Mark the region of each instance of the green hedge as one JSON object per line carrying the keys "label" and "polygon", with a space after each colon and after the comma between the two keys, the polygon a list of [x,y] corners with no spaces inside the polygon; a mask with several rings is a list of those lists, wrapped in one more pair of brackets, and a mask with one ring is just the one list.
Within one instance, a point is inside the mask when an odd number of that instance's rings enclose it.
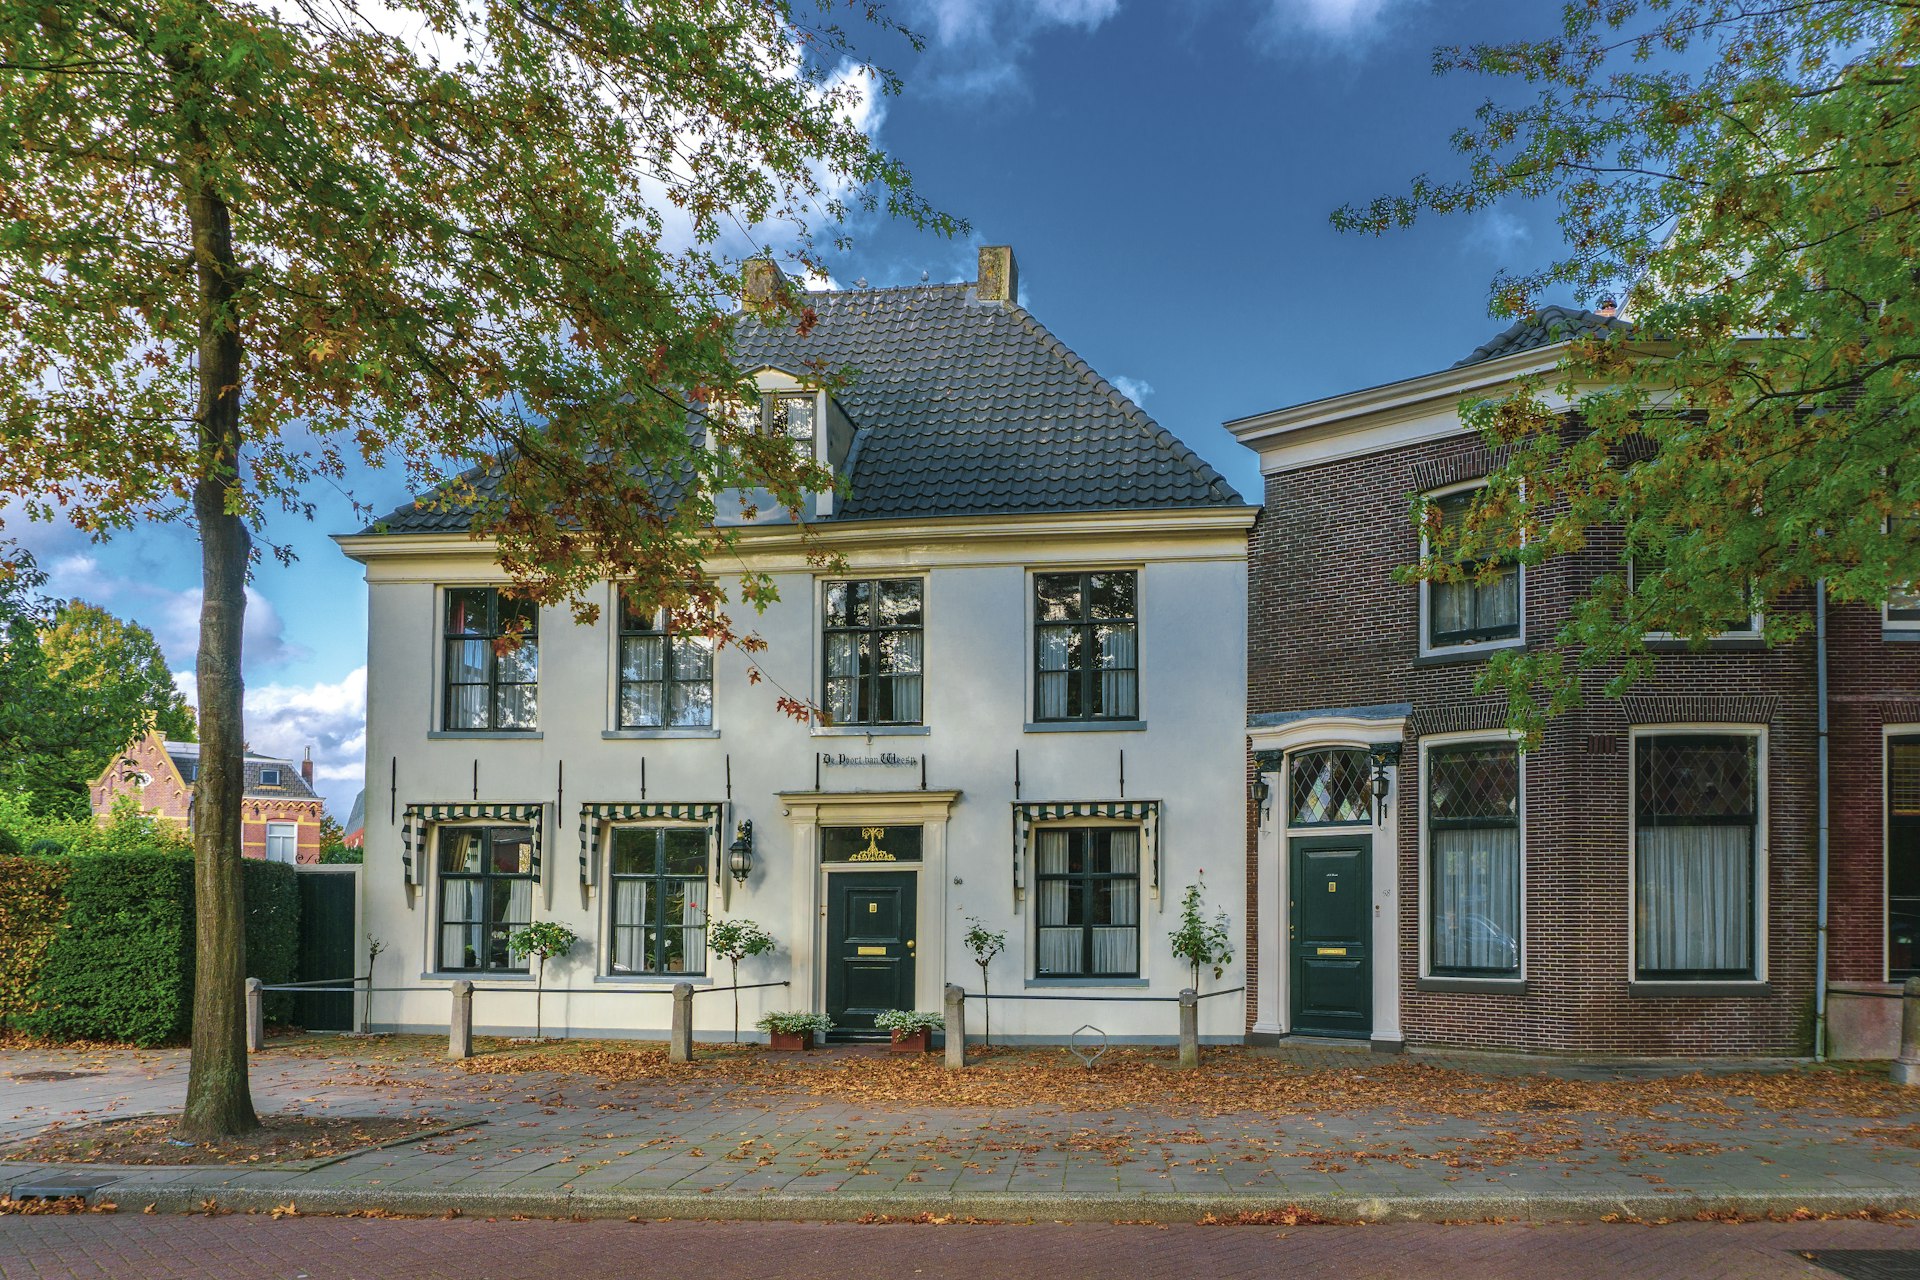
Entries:
{"label": "green hedge", "polygon": [[[25,1030],[52,1038],[109,1040],[151,1045],[182,1038],[189,1032],[193,997],[194,910],[192,858],[176,852],[149,851],[136,853],[106,853],[59,859],[67,871],[63,928],[48,947],[30,1002],[38,1008],[18,1021]],[[248,973],[271,983],[292,981],[297,967],[299,916],[297,873],[288,865],[250,860],[242,864],[246,904],[245,939]],[[283,1019],[291,1009],[291,995],[271,992],[267,1009],[269,1019]]]}

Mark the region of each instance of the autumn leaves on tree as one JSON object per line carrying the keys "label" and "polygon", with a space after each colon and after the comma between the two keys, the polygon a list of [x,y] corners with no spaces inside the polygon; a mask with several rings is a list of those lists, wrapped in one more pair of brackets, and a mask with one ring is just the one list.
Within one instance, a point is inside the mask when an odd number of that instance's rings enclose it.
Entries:
{"label": "autumn leaves on tree", "polygon": [[[147,1],[86,6],[13,6],[0,13],[0,498],[101,536],[160,520],[191,520],[202,542],[204,588],[197,667],[203,770],[197,785],[198,974],[186,1135],[205,1136],[253,1126],[242,1041],[239,836],[244,585],[261,564],[270,513],[308,514],[311,485],[347,485],[352,464],[401,467],[416,491],[471,467],[495,474],[475,524],[528,595],[550,603],[609,576],[742,644],[725,606],[766,599],[767,583],[748,577],[731,603],[697,573],[727,538],[710,527],[716,492],[746,485],[792,507],[827,477],[711,405],[754,395],[728,357],[738,257],[755,243],[791,246],[798,267],[815,266],[811,236],[859,205],[951,231],[857,123],[863,98],[894,86],[858,54],[831,1],[796,9],[770,0],[619,0],[572,6]],[[777,292],[767,306],[805,325],[804,306]]]}

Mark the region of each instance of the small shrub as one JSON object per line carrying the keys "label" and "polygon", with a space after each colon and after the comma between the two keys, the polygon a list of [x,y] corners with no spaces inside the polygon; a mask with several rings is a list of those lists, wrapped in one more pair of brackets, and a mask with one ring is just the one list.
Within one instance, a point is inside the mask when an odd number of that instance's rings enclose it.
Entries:
{"label": "small shrub", "polygon": [[20,843],[10,832],[0,829],[0,857],[17,857],[23,852]]}
{"label": "small shrub", "polygon": [[66,846],[59,841],[49,837],[42,837],[33,840],[26,850],[27,855],[34,857],[62,857],[66,852]]}
{"label": "small shrub", "polygon": [[893,1032],[913,1033],[924,1030],[944,1029],[944,1019],[941,1013],[901,1010],[886,1010],[875,1016],[875,1027]]}
{"label": "small shrub", "polygon": [[830,1018],[825,1015],[794,1011],[784,1011],[765,1014],[754,1025],[764,1032],[794,1035],[804,1035],[810,1032],[816,1036],[823,1035],[835,1026]]}

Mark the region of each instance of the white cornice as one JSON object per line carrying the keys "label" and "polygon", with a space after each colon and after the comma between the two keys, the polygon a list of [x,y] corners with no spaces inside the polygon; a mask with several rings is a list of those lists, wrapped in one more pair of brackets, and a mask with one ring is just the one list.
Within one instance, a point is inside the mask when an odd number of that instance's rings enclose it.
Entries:
{"label": "white cornice", "polygon": [[[740,554],[755,558],[804,558],[809,549],[836,552],[873,549],[923,548],[943,544],[978,548],[985,544],[1081,542],[1103,538],[1151,538],[1173,542],[1222,541],[1217,558],[1245,557],[1244,534],[1257,516],[1257,506],[1219,508],[1176,508],[1145,511],[1114,511],[1006,517],[945,517],[891,521],[815,521],[804,531],[793,525],[742,527],[738,529]],[[466,556],[497,557],[494,542],[459,533],[338,534],[333,539],[346,556],[363,563],[393,558]]]}

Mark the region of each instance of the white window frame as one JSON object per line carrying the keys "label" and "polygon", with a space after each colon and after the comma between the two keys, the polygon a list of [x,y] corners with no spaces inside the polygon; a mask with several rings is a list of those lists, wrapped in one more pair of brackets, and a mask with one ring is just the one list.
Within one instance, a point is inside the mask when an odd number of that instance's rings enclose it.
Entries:
{"label": "white window frame", "polygon": [[[1527,943],[1529,916],[1529,860],[1528,855],[1527,756],[1520,749],[1522,735],[1509,731],[1465,731],[1453,733],[1423,735],[1419,740],[1417,815],[1417,908],[1419,961],[1417,971],[1420,979],[1481,986],[1494,991],[1521,987],[1527,982],[1531,951]],[[1431,750],[1479,743],[1514,743],[1518,778],[1519,862],[1519,968],[1513,975],[1465,975],[1432,973],[1430,912],[1431,898],[1428,804],[1430,791],[1429,764]]]}
{"label": "white window frame", "polygon": [[1881,830],[1880,904],[1881,914],[1879,938],[1882,954],[1882,981],[1892,983],[1890,958],[1891,928],[1890,876],[1891,806],[1891,747],[1893,739],[1920,736],[1920,723],[1891,723],[1882,725],[1881,736],[1880,806]]}
{"label": "white window frame", "polygon": [[[1720,631],[1706,638],[1709,643],[1720,641],[1754,641],[1762,639],[1764,620],[1763,613],[1756,608],[1749,615],[1746,629]],[[1646,631],[1642,637],[1645,641],[1658,642],[1686,643],[1688,638],[1669,631]],[[1634,585],[1634,557],[1628,556],[1625,565],[1628,592],[1632,593]]]}
{"label": "white window frame", "polygon": [[720,737],[721,715],[721,647],[716,644],[712,654],[711,697],[712,716],[708,726],[668,726],[620,728],[620,690],[621,590],[624,584],[610,581],[607,585],[607,602],[601,613],[607,624],[605,690],[606,699],[602,735],[604,739],[709,738]]}
{"label": "white window frame", "polygon": [[[1728,722],[1692,722],[1629,727],[1627,761],[1627,799],[1626,814],[1628,861],[1624,907],[1627,932],[1626,979],[1635,986],[1684,987],[1763,986],[1768,980],[1770,901],[1770,788],[1769,727],[1764,724]],[[1654,736],[1744,736],[1756,739],[1757,787],[1753,859],[1753,973],[1741,978],[1690,978],[1640,977],[1638,973],[1638,933],[1636,913],[1638,878],[1637,754],[1639,741]]]}
{"label": "white window frame", "polygon": [[[1147,639],[1148,586],[1147,561],[1114,561],[1084,562],[1061,561],[1027,564],[1023,576],[1023,689],[1022,716],[1026,732],[1126,732],[1144,729],[1148,721],[1148,682],[1145,658]],[[1037,720],[1035,715],[1037,702],[1038,607],[1036,577],[1045,574],[1092,574],[1132,572],[1135,585],[1135,636],[1136,654],[1135,717],[1127,720]]]}
{"label": "white window frame", "polygon": [[[274,820],[265,823],[264,854],[266,861],[294,865],[298,863],[299,829],[296,822]],[[288,855],[283,858],[276,856],[275,847],[276,838],[286,842]]]}
{"label": "white window frame", "polygon": [[[1430,643],[1431,583],[1424,579],[1419,582],[1418,653],[1421,658],[1484,653],[1525,646],[1528,595],[1526,565],[1516,562],[1517,582],[1517,634],[1512,637],[1455,644],[1434,645]],[[1465,492],[1486,488],[1487,480],[1483,477],[1426,491],[1420,496],[1430,502]],[[1423,528],[1421,535],[1420,550],[1423,561],[1430,552],[1430,544]]]}
{"label": "white window frame", "polygon": [[[604,900],[598,912],[600,931],[595,981],[619,983],[669,985],[684,981],[696,986],[712,986],[716,981],[717,961],[709,949],[703,953],[701,973],[616,972],[613,967],[615,894],[613,873],[614,833],[623,828],[650,830],[668,828],[698,831],[710,840],[703,877],[708,892],[705,923],[702,928],[703,948],[717,910],[714,857],[707,823],[666,819],[607,822],[601,834],[601,865],[598,869],[605,891],[600,895]],[[726,856],[723,848],[719,856]]]}
{"label": "white window frame", "polygon": [[930,570],[850,564],[844,573],[818,574],[813,579],[810,643],[811,685],[816,707],[827,707],[825,591],[829,583],[914,580],[920,583],[922,648],[921,659],[920,720],[910,723],[824,725],[815,720],[810,730],[813,737],[840,736],[873,737],[902,736],[925,736],[931,733],[932,715],[930,674],[934,665],[934,606]]}

